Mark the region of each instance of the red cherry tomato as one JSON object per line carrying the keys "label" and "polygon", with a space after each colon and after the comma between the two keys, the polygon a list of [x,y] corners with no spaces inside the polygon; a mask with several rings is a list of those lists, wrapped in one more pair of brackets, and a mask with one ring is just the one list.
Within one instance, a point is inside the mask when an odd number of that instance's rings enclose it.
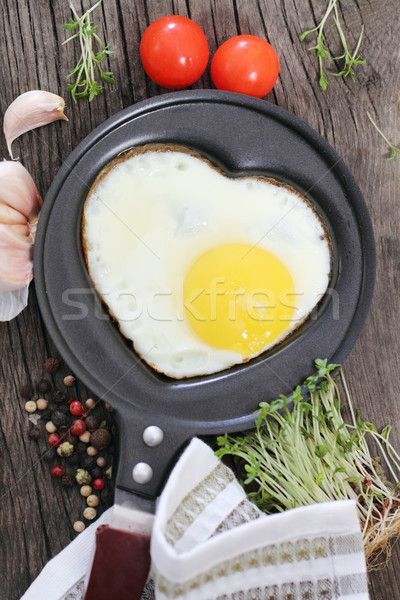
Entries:
{"label": "red cherry tomato", "polygon": [[279,60],[273,47],[265,40],[257,36],[249,35],[239,35],[229,39],[218,48],[211,63],[211,74],[213,82],[218,89],[237,92],[261,98],[267,94],[273,87],[277,79],[279,71]]}
{"label": "red cherry tomato", "polygon": [[209,53],[207,40],[201,28],[192,20],[184,16],[171,15],[159,19],[152,23],[144,32],[140,45],[140,54],[143,66],[149,77],[158,84],[166,88],[177,89],[191,85],[201,76],[207,66]]}

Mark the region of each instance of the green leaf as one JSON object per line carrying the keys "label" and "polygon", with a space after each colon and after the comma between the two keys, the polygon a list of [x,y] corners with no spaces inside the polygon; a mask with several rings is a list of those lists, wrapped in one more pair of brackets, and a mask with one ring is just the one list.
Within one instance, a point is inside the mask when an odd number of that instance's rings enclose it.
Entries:
{"label": "green leaf", "polygon": [[346,479],[349,483],[355,484],[359,484],[361,480],[359,477],[353,476],[351,476]]}
{"label": "green leaf", "polygon": [[325,479],[324,473],[322,470],[317,476],[315,480],[316,485],[319,486],[321,482]]}
{"label": "green leaf", "polygon": [[317,445],[315,448],[315,455],[320,458],[322,458],[326,455],[328,451],[325,445]]}

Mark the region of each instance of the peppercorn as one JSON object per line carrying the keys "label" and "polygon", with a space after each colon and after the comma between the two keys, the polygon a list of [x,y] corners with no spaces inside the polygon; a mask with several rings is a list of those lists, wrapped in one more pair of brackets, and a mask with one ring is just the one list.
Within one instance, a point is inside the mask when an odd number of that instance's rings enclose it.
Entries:
{"label": "peppercorn", "polygon": [[88,506],[90,507],[94,507],[98,506],[99,502],[99,498],[97,495],[93,494],[92,494],[88,496],[86,500]]}
{"label": "peppercorn", "polygon": [[88,471],[84,469],[78,469],[76,473],[76,480],[79,485],[84,485],[89,484],[92,480],[92,478]]}
{"label": "peppercorn", "polygon": [[66,387],[71,387],[74,385],[75,381],[75,377],[71,375],[67,375],[69,376],[64,377],[63,382]]}
{"label": "peppercorn", "polygon": [[53,460],[56,456],[56,451],[54,448],[50,448],[41,456],[41,460],[42,460],[48,463],[52,462]]}
{"label": "peppercorn", "polygon": [[99,428],[99,423],[98,419],[94,416],[91,415],[87,417],[85,421],[86,427],[89,432],[93,432]]}
{"label": "peppercorn", "polygon": [[36,440],[40,439],[41,435],[41,431],[40,427],[37,426],[33,426],[29,429],[28,433],[29,437],[35,440]]}
{"label": "peppercorn", "polygon": [[98,457],[96,462],[97,466],[101,468],[105,467],[106,463],[106,459],[103,457]]}
{"label": "peppercorn", "polygon": [[83,485],[80,489],[80,494],[84,497],[89,497],[92,493],[92,487],[89,485]]}
{"label": "peppercorn", "polygon": [[45,426],[46,431],[49,433],[55,433],[57,430],[57,428],[52,421],[48,421]]}
{"label": "peppercorn", "polygon": [[65,473],[62,477],[61,480],[61,484],[65,486],[66,487],[73,487],[75,484],[75,479],[73,475],[69,473]]}
{"label": "peppercorn", "polygon": [[36,401],[36,403],[37,409],[42,411],[48,408],[48,402],[46,399],[40,398]]}
{"label": "peppercorn", "polygon": [[45,370],[50,373],[54,373],[58,371],[60,367],[60,363],[58,359],[56,358],[50,357],[45,361],[44,366]]}
{"label": "peppercorn", "polygon": [[111,442],[111,435],[108,430],[104,429],[98,429],[92,433],[91,438],[91,445],[99,450],[103,450],[109,446]]}
{"label": "peppercorn", "polygon": [[50,433],[48,437],[48,441],[51,446],[55,448],[59,448],[58,447],[61,443],[61,439],[58,433]]}
{"label": "peppercorn", "polygon": [[81,521],[76,521],[73,525],[73,529],[77,532],[79,533],[83,531],[85,528],[85,524]]}
{"label": "peppercorn", "polygon": [[72,435],[70,429],[66,426],[62,426],[58,428],[58,432],[63,441],[67,441],[71,444],[75,444],[76,440],[76,436]]}
{"label": "peppercorn", "polygon": [[67,423],[67,418],[63,411],[56,410],[53,414],[52,417],[52,421],[56,427],[59,427]]}
{"label": "peppercorn", "polygon": [[108,412],[113,412],[113,408],[109,403],[105,402],[104,404],[105,408]]}
{"label": "peppercorn", "polygon": [[37,385],[37,389],[39,393],[46,393],[50,391],[51,391],[52,387],[51,383],[47,380],[45,379],[41,379],[38,383]]}
{"label": "peppercorn", "polygon": [[112,479],[112,466],[110,466],[105,472],[105,477],[106,475],[107,479]]}
{"label": "peppercorn", "polygon": [[93,479],[100,478],[101,478],[103,474],[103,470],[100,468],[96,466],[92,469],[88,469],[90,470],[90,473]]}
{"label": "peppercorn", "polygon": [[69,409],[71,414],[75,416],[80,416],[84,413],[84,409],[80,401],[74,400],[70,405]]}
{"label": "peppercorn", "polygon": [[61,412],[67,416],[69,416],[69,408],[67,404],[59,404],[56,409],[56,410]]}
{"label": "peppercorn", "polygon": [[79,455],[75,452],[70,456],[68,458],[68,462],[73,465],[78,465],[78,464],[80,461]]}
{"label": "peppercorn", "polygon": [[94,479],[92,484],[94,489],[96,490],[100,490],[104,489],[105,485],[105,482],[103,478],[98,478]]}
{"label": "peppercorn", "polygon": [[88,398],[85,403],[85,405],[86,409],[90,410],[94,408],[95,408],[96,404],[95,400],[91,398]]}
{"label": "peppercorn", "polygon": [[93,457],[94,456],[98,454],[98,450],[94,447],[92,446],[88,446],[86,451],[88,455]]}
{"label": "peppercorn", "polygon": [[57,452],[60,456],[64,457],[68,457],[72,455],[74,451],[74,446],[68,442],[64,442],[57,448]]}
{"label": "peppercorn", "polygon": [[89,443],[91,435],[89,431],[84,431],[84,433],[83,433],[79,436],[79,440],[84,443]]}
{"label": "peppercorn", "polygon": [[53,400],[58,404],[60,404],[66,402],[68,399],[68,395],[63,392],[59,390],[55,390],[53,394]]}
{"label": "peppercorn", "polygon": [[87,445],[81,442],[79,442],[76,444],[76,448],[77,452],[81,454],[86,453],[86,451]]}
{"label": "peppercorn", "polygon": [[114,445],[110,445],[107,449],[107,453],[113,455],[115,450]]}
{"label": "peppercorn", "polygon": [[96,509],[95,508],[87,507],[83,512],[83,517],[88,520],[92,520],[96,517],[97,513]]}
{"label": "peppercorn", "polygon": [[82,468],[87,470],[90,471],[96,467],[96,461],[95,457],[92,457],[86,454],[81,457],[80,462]]}
{"label": "peppercorn", "polygon": [[56,478],[60,478],[64,475],[65,471],[65,470],[64,466],[58,464],[58,465],[53,466],[50,471],[51,475]]}
{"label": "peppercorn", "polygon": [[25,404],[25,408],[26,412],[30,413],[34,413],[36,410],[36,402],[35,402],[32,400],[28,400]]}
{"label": "peppercorn", "polygon": [[113,504],[114,499],[114,495],[113,491],[109,488],[106,488],[102,490],[100,494],[101,500],[104,504],[109,505]]}
{"label": "peppercorn", "polygon": [[84,421],[80,419],[74,420],[70,428],[72,434],[79,437],[79,439],[81,439],[82,435],[86,432],[86,425]]}
{"label": "peppercorn", "polygon": [[29,384],[22,386],[20,390],[20,393],[23,398],[30,400],[32,397],[34,393],[34,391],[33,387]]}

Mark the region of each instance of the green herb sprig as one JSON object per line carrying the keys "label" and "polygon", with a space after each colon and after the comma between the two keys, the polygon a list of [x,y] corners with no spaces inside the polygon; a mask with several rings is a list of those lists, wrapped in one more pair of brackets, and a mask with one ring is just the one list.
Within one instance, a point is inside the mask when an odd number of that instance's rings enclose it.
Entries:
{"label": "green herb sprig", "polygon": [[381,130],[371,116],[369,112],[367,112],[367,115],[372,124],[379,134],[381,136],[392,152],[390,156],[385,160],[389,161],[395,158],[397,154],[400,154],[400,148],[393,145]]}
{"label": "green herb sprig", "polygon": [[[74,101],[76,102],[78,98],[88,98],[90,103],[95,97],[103,92],[104,87],[96,81],[96,71],[99,71],[101,82],[111,84],[115,82],[112,72],[103,70],[101,65],[107,56],[113,53],[109,48],[109,44],[105,45],[96,33],[97,26],[90,19],[90,14],[103,2],[100,0],[81,16],[79,16],[71,0],[70,7],[74,17],[69,19],[69,23],[62,25],[62,29],[74,31],[77,29],[76,33],[64,41],[63,45],[75,39],[79,40],[81,50],[81,54],[77,64],[66,78],[68,83],[67,90],[71,92]],[[95,53],[93,49],[93,44],[94,40],[98,46],[98,51]]]}
{"label": "green herb sprig", "polygon": [[[216,454],[221,458],[227,455],[233,456],[241,482],[251,500],[267,513],[282,511],[296,507],[338,499],[352,499],[356,501],[361,523],[366,556],[370,569],[378,564],[380,554],[387,546],[388,540],[400,531],[400,500],[398,483],[400,476],[400,457],[389,441],[389,426],[379,433],[372,423],[364,422],[353,408],[344,377],[343,383],[352,421],[347,425],[341,414],[342,406],[338,387],[332,373],[339,365],[328,365],[326,360],[316,360],[317,374],[307,379],[304,385],[310,395],[304,396],[299,386],[290,398],[283,396],[272,402],[262,402],[256,417],[254,430],[239,434],[221,436],[216,440],[219,447]],[[373,460],[370,446],[371,442],[378,449],[395,483],[391,483],[386,479],[378,458]]]}
{"label": "green herb sprig", "polygon": [[[316,45],[310,48],[310,51],[315,50],[318,58],[319,70],[319,85],[325,91],[328,86],[328,77],[324,67],[324,61],[331,57],[333,61],[341,61],[342,67],[339,72],[330,74],[337,77],[350,77],[351,81],[355,81],[354,68],[366,62],[360,58],[359,53],[364,31],[363,25],[353,54],[349,50],[348,45],[339,17],[337,6],[337,0],[329,0],[325,13],[320,23],[314,28],[302,33],[299,40],[304,41],[307,36],[312,33],[318,32]],[[332,12],[334,21],[339,35],[342,47],[342,54],[336,57],[332,57],[325,44],[324,28],[329,17]]]}

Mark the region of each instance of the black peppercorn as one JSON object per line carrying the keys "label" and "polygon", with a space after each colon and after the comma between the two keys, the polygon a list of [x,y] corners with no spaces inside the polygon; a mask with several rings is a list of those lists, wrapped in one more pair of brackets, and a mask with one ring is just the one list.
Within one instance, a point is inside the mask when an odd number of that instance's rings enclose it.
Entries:
{"label": "black peppercorn", "polygon": [[32,386],[28,384],[21,387],[20,392],[21,396],[26,399],[31,399],[34,393],[34,390]]}
{"label": "black peppercorn", "polygon": [[111,435],[109,431],[105,429],[98,429],[92,433],[91,436],[90,442],[92,446],[99,450],[105,449],[110,445],[111,441]]}
{"label": "black peppercorn", "polygon": [[68,473],[66,473],[62,476],[61,481],[62,485],[66,486],[67,487],[71,487],[75,485],[75,477],[72,475]]}
{"label": "black peppercorn", "polygon": [[52,358],[49,358],[45,361],[44,366],[45,370],[50,373],[54,373],[58,371],[60,367],[60,363],[58,359],[56,358],[50,357]]}
{"label": "black peppercorn", "polygon": [[48,421],[51,420],[51,419],[53,412],[50,408],[47,407],[47,408],[40,412],[41,416],[44,421]]}
{"label": "black peppercorn", "polygon": [[71,455],[71,456],[67,458],[68,462],[73,465],[78,465],[79,461],[80,463],[80,458],[78,454],[76,452]]}
{"label": "black peppercorn", "polygon": [[103,470],[99,467],[98,468],[97,466],[92,469],[88,469],[90,470],[90,473],[93,479],[100,478],[101,478],[103,474]]}
{"label": "black peppercorn", "polygon": [[60,404],[65,402],[68,400],[68,396],[64,392],[57,390],[53,393],[53,400],[58,404]]}
{"label": "black peppercorn", "polygon": [[114,445],[110,445],[107,449],[107,453],[111,454],[112,456],[114,453],[114,449],[115,451]]}
{"label": "black peppercorn", "polygon": [[55,411],[54,411],[52,415],[51,420],[57,428],[62,426],[62,425],[66,424],[67,420],[67,416],[66,415],[63,411],[57,410]]}
{"label": "black peppercorn", "polygon": [[38,440],[41,436],[41,431],[40,427],[36,426],[34,426],[30,428],[28,432],[29,437],[35,440]]}
{"label": "black peppercorn", "polygon": [[114,498],[114,493],[110,488],[106,488],[102,490],[100,494],[101,500],[104,504],[109,505],[113,504]]}
{"label": "black peppercorn", "polygon": [[81,458],[80,463],[82,468],[87,470],[90,471],[96,467],[96,457],[92,457],[86,454]]}
{"label": "black peppercorn", "polygon": [[76,445],[76,451],[79,453],[86,453],[87,446],[86,444],[82,442],[78,442]]}
{"label": "black peppercorn", "polygon": [[42,379],[38,382],[37,386],[38,392],[42,393],[46,393],[50,391],[51,391],[52,387],[51,383],[47,380],[46,379]]}
{"label": "black peppercorn", "polygon": [[41,460],[43,460],[46,462],[51,462],[57,457],[55,448],[50,448],[41,456]]}
{"label": "black peppercorn", "polygon": [[91,433],[98,429],[99,425],[99,421],[98,420],[95,416],[91,415],[85,419],[86,429]]}

